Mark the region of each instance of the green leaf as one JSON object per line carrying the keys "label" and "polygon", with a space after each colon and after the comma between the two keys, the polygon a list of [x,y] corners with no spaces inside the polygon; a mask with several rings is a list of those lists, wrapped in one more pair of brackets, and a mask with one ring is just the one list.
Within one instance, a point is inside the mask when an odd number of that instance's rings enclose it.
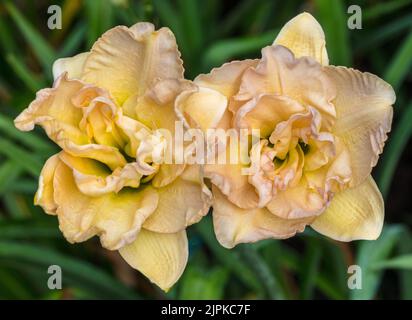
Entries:
{"label": "green leaf", "polygon": [[356,260],[356,264],[361,268],[362,274],[362,288],[352,290],[350,294],[351,299],[359,300],[366,300],[374,298],[376,296],[382,276],[382,271],[374,269],[374,266],[387,259],[397,244],[403,231],[402,227],[398,225],[385,226],[382,233],[376,241],[361,241],[360,243]]}
{"label": "green leaf", "polygon": [[[227,35],[233,32],[234,29],[239,26],[244,19],[249,16],[251,10],[256,6],[259,1],[257,0],[243,0],[236,5],[232,10],[230,10],[227,16],[223,21],[219,29],[222,36]],[[273,38],[272,42],[275,39]]]}
{"label": "green leaf", "polygon": [[34,132],[22,132],[17,129],[14,125],[12,120],[5,115],[0,114],[0,130],[5,133],[10,137],[35,150],[48,155],[55,151],[55,147],[50,143],[37,136]]}
{"label": "green leaf", "polygon": [[49,248],[27,244],[3,241],[0,241],[0,258],[5,259],[14,259],[20,261],[24,261],[31,264],[36,264],[44,268],[45,272],[50,265],[56,265],[61,266],[63,282],[67,279],[72,284],[84,289],[92,292],[97,296],[103,298],[111,298],[134,299],[139,297],[104,271],[93,265],[61,254]]}
{"label": "green leaf", "polygon": [[206,271],[196,266],[189,265],[185,271],[184,275],[180,281],[179,299],[188,300],[207,300],[214,299],[212,300],[223,299],[224,290],[228,277],[228,270],[220,267],[216,267]]}
{"label": "green leaf", "polygon": [[200,223],[196,224],[196,229],[199,233],[206,244],[213,253],[217,260],[219,260],[226,268],[234,273],[244,285],[256,292],[260,293],[265,290],[262,286],[257,276],[242,260],[238,252],[234,250],[229,250],[222,247],[217,241],[214,237],[213,228],[210,218],[204,218]]}
{"label": "green leaf", "polygon": [[43,165],[43,162],[39,159],[37,155],[31,154],[25,150],[17,146],[13,143],[3,138],[0,138],[0,154],[4,155],[24,169],[35,177],[38,177],[40,172]]}
{"label": "green leaf", "polygon": [[58,54],[59,57],[66,57],[74,55],[79,52],[76,52],[80,47],[85,37],[87,28],[85,27],[85,23],[80,23],[75,27],[73,29],[65,40],[61,49],[60,50]]}
{"label": "green leaf", "polygon": [[337,65],[350,66],[351,64],[351,51],[348,32],[346,9],[341,0],[336,0],[332,1],[328,0],[315,0],[316,8],[320,23],[324,29],[329,58],[331,64]]}
{"label": "green leaf", "polygon": [[84,3],[85,6],[86,20],[88,24],[87,29],[87,36],[88,46],[91,47],[98,38],[113,25],[113,9],[110,1],[102,0],[85,0]]}
{"label": "green leaf", "polygon": [[24,37],[31,47],[36,55],[38,59],[42,64],[44,69],[50,74],[52,65],[52,64],[56,56],[54,50],[43,37],[29,22],[19,11],[12,2],[7,1],[4,4],[17,26],[20,30]]}
{"label": "green leaf", "polygon": [[12,297],[18,299],[30,299],[34,298],[29,289],[25,287],[21,280],[16,275],[12,270],[8,270],[8,268],[0,268],[0,299],[3,293],[5,299]]}
{"label": "green leaf", "polygon": [[305,256],[302,264],[301,265],[301,298],[306,300],[308,299],[312,299],[317,277],[322,252],[322,248],[318,240],[314,238],[308,238],[307,241],[308,245],[305,251]]}
{"label": "green leaf", "polygon": [[38,91],[40,89],[45,86],[45,85],[44,81],[40,80],[36,75],[34,75],[24,63],[23,61],[22,61],[12,54],[7,54],[6,59],[9,64],[18,77],[22,80],[29,90],[33,92],[34,93]]}
{"label": "green leaf", "polygon": [[241,253],[243,258],[248,264],[250,268],[257,276],[262,286],[265,290],[268,298],[271,299],[283,299],[284,297],[280,289],[281,287],[272,273],[270,269],[266,263],[262,258],[254,247],[250,244],[241,244],[238,249]]}
{"label": "green leaf", "polygon": [[16,220],[8,219],[10,220],[0,221],[0,239],[6,240],[17,239],[25,239],[42,238],[59,239],[63,239],[62,235],[60,231],[56,222],[50,223],[40,222],[34,219],[30,219]]}
{"label": "green leaf", "polygon": [[410,255],[406,255],[398,256],[394,258],[376,263],[371,267],[373,270],[390,269],[395,269],[412,270],[412,254],[408,254]]}
{"label": "green leaf", "polygon": [[262,256],[268,265],[268,266],[275,277],[278,283],[279,287],[277,288],[280,292],[279,294],[282,298],[287,299],[294,299],[298,298],[294,295],[295,291],[291,285],[290,287],[290,282],[287,276],[287,271],[284,266],[288,263],[288,252],[289,248],[285,245],[282,244],[282,241],[278,240],[269,239],[265,242],[264,240],[259,242],[255,244],[255,248],[259,250],[259,246],[263,246],[261,248]]}
{"label": "green leaf", "polygon": [[[373,28],[373,32],[365,34],[363,33],[359,36],[359,40],[355,49],[357,52],[361,52],[364,54],[368,54],[369,51],[379,45],[383,45],[386,41],[391,40],[405,29],[411,27],[412,23],[412,13],[402,17],[388,23],[382,26],[383,27]],[[375,51],[373,56],[372,54],[372,59],[376,53]]]}
{"label": "green leaf", "polygon": [[9,191],[10,187],[13,183],[19,176],[22,170],[21,169],[19,165],[12,161],[6,161],[0,164],[0,194],[2,194],[6,191]]}
{"label": "green leaf", "polygon": [[[409,270],[400,270],[400,277],[401,295],[402,299],[408,300],[412,300],[412,272]],[[400,255],[410,254],[412,251],[412,236],[408,229],[405,229],[399,242],[398,251]]]}
{"label": "green leaf", "polygon": [[203,58],[203,62],[204,66],[208,68],[218,66],[227,61],[234,58],[240,58],[245,55],[259,52],[261,48],[271,44],[275,38],[277,32],[272,30],[258,36],[248,37],[244,37],[233,39],[228,39],[217,42],[207,49]]}
{"label": "green leaf", "polygon": [[398,0],[396,1],[382,2],[374,4],[363,10],[362,15],[363,19],[366,20],[374,20],[382,16],[391,14],[408,5],[412,3],[412,1],[410,0]]}
{"label": "green leaf", "polygon": [[377,175],[377,183],[385,199],[388,194],[394,174],[401,156],[412,134],[412,127],[411,123],[412,115],[412,101],[401,114],[399,121],[390,137],[390,138],[385,147],[385,151],[382,156],[379,165]]}
{"label": "green leaf", "polygon": [[412,64],[412,29],[409,34],[406,38],[390,63],[384,75],[384,79],[392,85],[395,89],[400,87],[404,79],[408,73]]}
{"label": "green leaf", "polygon": [[203,35],[201,21],[201,17],[199,7],[199,0],[178,0],[179,7],[181,14],[183,27],[185,31],[187,41],[193,53],[197,52],[202,45]]}

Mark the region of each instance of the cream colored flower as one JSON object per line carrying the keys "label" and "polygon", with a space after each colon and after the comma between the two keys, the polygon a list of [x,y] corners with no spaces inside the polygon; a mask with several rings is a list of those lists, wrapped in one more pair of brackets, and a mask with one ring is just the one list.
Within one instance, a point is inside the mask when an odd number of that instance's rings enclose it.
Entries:
{"label": "cream colored flower", "polygon": [[[309,13],[302,13],[285,25],[272,45],[263,49],[261,59],[230,62],[208,74],[198,76],[193,82],[198,86],[182,93],[176,100],[176,110],[188,124],[204,129],[209,127],[260,130],[260,141],[248,150],[251,164],[209,164],[205,166],[205,176],[211,179],[214,194],[213,215],[216,236],[223,246],[230,248],[239,243],[256,241],[267,238],[288,238],[303,230],[308,224],[317,231],[332,238],[343,241],[359,239],[377,239],[383,226],[384,210],[382,197],[370,174],[378,159],[391,126],[392,116],[392,105],[395,101],[395,94],[390,85],[374,75],[343,67],[329,66],[324,34],[320,25]],[[242,169],[247,168],[253,169],[251,175],[242,175]]]}
{"label": "cream colored flower", "polygon": [[210,204],[208,190],[204,185],[199,166],[180,164],[170,164],[155,162],[152,155],[164,156],[168,141],[154,132],[158,129],[165,129],[174,132],[176,118],[173,105],[176,96],[191,85],[183,78],[184,69],[172,32],[166,28],[155,31],[153,25],[148,23],[139,23],[129,28],[119,26],[108,31],[95,43],[90,52],[83,53],[71,58],[57,60],[53,67],[55,82],[53,88],[39,90],[35,100],[15,120],[16,127],[24,131],[32,130],[36,124],[43,127],[50,139],[60,146],[62,151],[48,159],[41,173],[35,203],[41,206],[48,214],[57,215],[61,231],[71,243],[84,241],[96,235],[100,237],[102,246],[110,250],[118,250],[124,259],[164,290],[170,288],[182,274],[188,258],[188,246],[185,228],[201,219],[207,212]]}

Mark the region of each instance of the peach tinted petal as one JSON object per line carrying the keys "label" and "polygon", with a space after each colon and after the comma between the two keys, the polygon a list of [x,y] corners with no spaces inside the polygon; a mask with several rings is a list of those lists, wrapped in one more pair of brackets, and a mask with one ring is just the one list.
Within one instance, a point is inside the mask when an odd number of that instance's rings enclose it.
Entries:
{"label": "peach tinted petal", "polygon": [[228,200],[216,187],[213,187],[214,205],[213,218],[215,233],[218,240],[225,248],[231,248],[240,243],[255,242],[260,240],[269,238],[282,239],[288,238],[293,236],[298,232],[302,232],[307,224],[313,220],[312,218],[296,219],[283,219],[274,215],[264,208],[252,209],[241,209]]}
{"label": "peach tinted petal", "polygon": [[347,147],[350,154],[353,173],[353,186],[357,185],[367,178],[376,164],[380,153],[382,152],[387,135],[391,128],[393,112],[392,104],[395,102],[395,94],[391,86],[381,79],[374,75],[343,67],[338,67],[330,66],[325,68],[326,73],[334,83],[337,88],[337,95],[334,101],[337,113],[337,119],[333,130],[336,135],[340,137]]}

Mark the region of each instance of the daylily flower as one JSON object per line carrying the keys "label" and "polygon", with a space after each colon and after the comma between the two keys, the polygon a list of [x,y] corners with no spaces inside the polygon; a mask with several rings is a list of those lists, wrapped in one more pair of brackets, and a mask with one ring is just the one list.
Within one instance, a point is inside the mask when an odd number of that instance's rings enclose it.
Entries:
{"label": "daylily flower", "polygon": [[[384,206],[382,197],[371,175],[371,170],[376,164],[391,126],[395,94],[391,86],[375,75],[344,67],[329,66],[324,33],[318,22],[309,13],[303,13],[288,22],[282,29],[272,45],[262,49],[262,59],[231,62],[193,80],[197,87],[184,91],[176,100],[176,109],[187,124],[203,129],[210,128],[260,130],[260,141],[247,150],[251,164],[205,164],[205,174],[213,184],[213,217],[216,236],[223,246],[230,248],[239,243],[252,242],[267,238],[287,238],[303,231],[307,224],[320,233],[337,240],[376,239],[381,232],[384,216]],[[242,174],[242,168],[253,169],[249,175]]]}
{"label": "daylily flower", "polygon": [[179,93],[191,85],[183,76],[184,71],[174,36],[167,27],[156,31],[151,23],[139,23],[129,28],[120,25],[108,31],[95,43],[90,51],[71,58],[59,59],[54,63],[53,72],[55,78],[54,87],[40,90],[35,99],[15,120],[16,128],[25,131],[32,130],[36,124],[42,126],[48,136],[63,150],[46,161],[41,174],[35,200],[48,214],[57,215],[61,230],[69,242],[82,242],[96,235],[100,237],[102,246],[110,250],[118,250],[125,260],[164,290],[168,290],[182,274],[188,258],[188,245],[185,228],[198,221],[207,213],[210,203],[210,195],[204,185],[199,166],[180,164],[168,164],[154,161],[153,154],[164,157],[168,141],[158,134],[157,129],[166,129],[174,133],[175,123],[174,100]]}

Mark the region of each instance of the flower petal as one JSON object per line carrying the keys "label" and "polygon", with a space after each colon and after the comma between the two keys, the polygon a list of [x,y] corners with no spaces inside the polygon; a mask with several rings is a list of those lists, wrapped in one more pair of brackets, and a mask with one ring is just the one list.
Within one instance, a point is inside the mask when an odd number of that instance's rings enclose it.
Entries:
{"label": "flower petal", "polygon": [[239,129],[246,128],[251,130],[254,129],[259,129],[261,137],[268,137],[279,122],[288,120],[290,116],[296,113],[305,111],[305,108],[300,104],[286,96],[267,94],[261,94],[249,101],[241,107],[238,110],[235,115],[234,122],[234,126]]}
{"label": "flower petal", "polygon": [[62,162],[57,165],[54,178],[54,199],[58,207],[56,211],[59,219],[60,227],[64,235],[69,242],[81,242],[86,240],[95,235],[99,235],[101,240],[102,246],[110,250],[116,250],[134,241],[145,219],[156,209],[158,198],[157,194],[151,187],[123,190],[118,193],[110,193],[96,197],[90,197],[80,192],[75,183],[72,169]]}
{"label": "flower petal", "polygon": [[127,263],[142,273],[163,290],[167,291],[173,286],[183,273],[188,259],[188,243],[185,230],[177,233],[172,233],[166,234],[153,232],[142,229],[137,238],[133,243],[120,249],[120,253]]}
{"label": "flower petal", "polygon": [[[212,184],[218,187],[222,193],[228,197],[228,199],[236,205],[242,208],[255,208],[259,202],[259,197],[253,185],[248,182],[248,175],[241,171],[244,169],[248,169],[249,164],[241,164],[241,157],[238,144],[226,143],[226,149],[222,152],[218,146],[217,149],[216,159],[211,159],[208,163],[204,165],[204,173],[205,177],[210,179]],[[231,155],[235,155],[238,154],[237,164],[230,164]],[[224,151],[226,152],[225,157],[221,160],[225,160],[220,163],[218,158]]]}
{"label": "flower petal", "polygon": [[289,97],[304,106],[310,106],[316,109],[321,113],[324,126],[329,129],[333,124],[336,113],[335,108],[332,102],[336,94],[333,84],[323,70],[322,66],[310,57],[295,58],[292,52],[288,49],[282,46],[275,45],[266,47],[262,49],[262,58],[256,67],[247,69],[243,75],[239,92],[235,97],[236,100],[246,101],[262,94],[275,94]]}
{"label": "flower petal", "polygon": [[83,73],[83,69],[85,61],[90,53],[88,52],[84,52],[68,58],[61,58],[56,60],[53,65],[53,75],[54,79],[56,79],[65,72],[67,72],[69,78],[75,78],[80,79]]}
{"label": "flower petal", "polygon": [[[126,161],[120,151],[115,147],[105,145],[93,144],[93,131],[91,134],[85,125],[82,129],[81,126],[88,108],[82,106],[87,103],[88,97],[94,99],[96,94],[105,94],[102,90],[95,87],[88,86],[78,80],[72,80],[67,78],[67,73],[63,73],[55,82],[53,88],[42,89],[36,94],[36,98],[14,121],[15,125],[19,130],[26,131],[33,130],[36,124],[41,125],[51,140],[58,144],[62,149],[74,156],[89,158],[97,160],[104,163],[114,170],[116,168],[124,165]],[[83,94],[86,90],[89,94]]]}
{"label": "flower petal", "polygon": [[218,91],[203,87],[199,87],[191,91],[186,91],[179,95],[179,96],[176,100],[176,112],[179,118],[191,128],[199,128],[204,131],[216,127],[222,118],[226,110],[227,104],[227,98]]}
{"label": "flower petal", "polygon": [[353,187],[364,181],[370,174],[372,169],[376,164],[380,153],[381,153],[391,127],[393,111],[392,106],[396,99],[395,94],[391,86],[381,79],[374,75],[343,67],[338,67],[330,66],[325,68],[327,74],[337,87],[337,95],[334,102],[337,114],[337,118],[334,129],[334,133],[341,138],[348,148],[351,158],[351,163],[353,174]]}
{"label": "flower petal", "polygon": [[79,145],[72,142],[71,140],[58,138],[56,141],[61,148],[72,156],[84,158],[93,159],[103,163],[113,170],[119,167],[123,167],[127,163],[123,155],[117,148],[103,145],[95,144],[89,144]]}
{"label": "flower petal", "polygon": [[337,145],[335,158],[327,164],[316,170],[303,173],[298,185],[288,188],[275,194],[270,202],[265,206],[274,214],[283,218],[300,218],[320,215],[327,207],[334,193],[341,191],[348,186],[351,176],[351,172],[349,164],[349,155],[346,149],[338,141]]}
{"label": "flower petal", "polygon": [[136,94],[142,96],[155,79],[162,78],[183,79],[183,66],[173,33],[168,28],[162,28],[155,32],[153,24],[147,23],[138,23],[130,28],[119,26],[108,31],[94,44],[86,61],[82,78],[85,82],[94,84],[108,90],[113,96],[118,104],[122,105],[128,98]]}
{"label": "flower petal", "polygon": [[321,26],[311,14],[304,12],[292,19],[282,28],[273,44],[285,46],[291,50],[297,58],[305,56],[308,56],[313,58],[323,65],[328,65],[329,61],[326,46],[325,36]]}
{"label": "flower petal", "polygon": [[163,187],[173,182],[177,177],[181,175],[185,168],[185,164],[167,164],[165,163],[160,165],[159,170],[153,178],[152,183],[153,187],[159,188]]}
{"label": "flower petal", "polygon": [[82,88],[84,84],[77,80],[68,80],[66,72],[56,80],[52,88],[43,89],[37,92],[36,98],[14,121],[16,127],[22,131],[28,131],[33,130],[36,124],[41,125],[51,140],[56,141],[58,137],[64,136],[77,144],[85,144],[91,142],[86,133],[79,130],[79,124],[83,116],[82,110],[73,104],[71,98],[75,96]]}
{"label": "flower petal", "polygon": [[247,59],[240,61],[234,61],[224,64],[220,67],[212,69],[210,73],[206,74],[201,74],[195,78],[194,83],[199,86],[215,90],[219,92],[223,95],[228,99],[233,96],[238,92],[241,80],[243,74],[248,68],[256,66],[259,60],[251,60]]}
{"label": "flower petal", "polygon": [[169,130],[171,134],[174,133],[176,121],[179,120],[175,112],[175,99],[183,90],[189,90],[193,88],[193,84],[187,81],[172,79],[167,79],[165,80],[158,80],[154,82],[150,89],[142,96],[138,94],[133,95],[124,103],[123,108],[126,115],[140,122],[149,128],[155,130],[160,128]]}
{"label": "flower petal", "polygon": [[44,165],[39,178],[39,182],[38,189],[35,196],[34,203],[36,205],[40,205],[46,213],[53,215],[57,214],[56,213],[57,205],[54,200],[54,194],[53,181],[56,168],[60,161],[59,154],[55,154],[48,159]]}
{"label": "flower petal", "polygon": [[240,243],[255,242],[260,240],[269,238],[282,239],[288,238],[293,236],[298,232],[302,232],[307,224],[311,223],[312,218],[294,219],[283,219],[274,215],[264,208],[250,209],[241,209],[228,200],[214,185],[212,189],[214,197],[214,205],[213,218],[215,233],[217,238],[221,245],[227,248],[231,248]]}
{"label": "flower petal", "polygon": [[286,219],[292,219],[315,216],[320,214],[325,208],[328,200],[324,198],[323,194],[320,194],[318,190],[309,186],[307,180],[304,176],[300,181],[298,185],[288,188],[273,195],[272,199],[266,206],[269,211],[279,217]]}
{"label": "flower petal", "polygon": [[86,158],[75,157],[65,152],[61,152],[59,155],[60,159],[69,167],[73,170],[73,175],[77,187],[83,194],[94,197],[114,192],[117,193],[125,187],[131,187],[135,188],[139,187],[141,179],[143,175],[137,169],[134,163],[128,163],[123,168],[119,167],[112,172],[108,170],[102,164],[95,160]]}
{"label": "flower petal", "polygon": [[313,229],[322,234],[339,241],[348,241],[365,239],[366,240],[374,240],[378,238],[382,229],[384,217],[384,205],[382,196],[372,177],[370,175],[365,181],[356,187],[336,194],[327,210],[317,218],[311,225]]}
{"label": "flower petal", "polygon": [[147,230],[164,233],[174,233],[183,230],[188,226],[199,221],[207,213],[210,206],[211,198],[210,192],[204,184],[203,179],[200,174],[200,166],[193,165],[186,168],[182,175],[171,183],[157,190],[159,197],[159,202],[156,210],[145,222],[143,226]]}

